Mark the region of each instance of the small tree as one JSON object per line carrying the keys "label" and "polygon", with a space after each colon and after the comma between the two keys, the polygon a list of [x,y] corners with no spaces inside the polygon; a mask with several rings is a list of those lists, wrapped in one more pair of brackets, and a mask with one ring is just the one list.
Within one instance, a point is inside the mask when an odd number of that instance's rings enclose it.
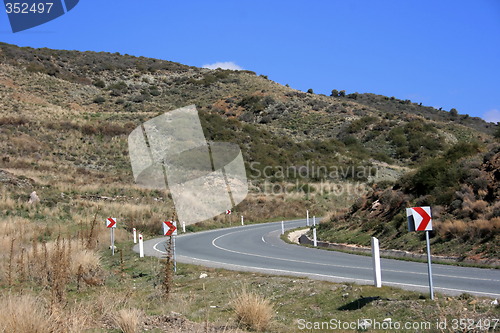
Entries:
{"label": "small tree", "polygon": [[331,95],[330,96],[334,97],[338,97],[339,95],[339,91],[337,89],[334,89],[331,91]]}
{"label": "small tree", "polygon": [[345,97],[346,93],[346,91],[345,90],[341,90],[339,93],[339,97]]}
{"label": "small tree", "polygon": [[458,116],[458,111],[454,108],[453,107],[450,111],[451,116],[454,118]]}
{"label": "small tree", "polygon": [[307,93],[312,94],[314,94],[314,92],[312,88],[309,88],[307,91]]}

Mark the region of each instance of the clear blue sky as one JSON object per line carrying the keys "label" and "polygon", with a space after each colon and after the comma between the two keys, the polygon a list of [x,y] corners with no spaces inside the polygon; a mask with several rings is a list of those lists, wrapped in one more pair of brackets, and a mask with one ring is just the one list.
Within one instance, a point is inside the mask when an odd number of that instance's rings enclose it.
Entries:
{"label": "clear blue sky", "polygon": [[313,88],[316,93],[330,94],[332,89],[383,94],[449,110],[454,107],[462,114],[483,117],[491,121],[500,121],[500,0],[494,0],[420,0],[308,1],[235,1],[99,0],[80,0],[79,4],[66,15],[45,24],[23,32],[12,34],[5,11],[0,11],[0,41],[23,46],[118,52],[170,60],[194,66],[201,66],[218,62],[232,62],[240,67],[264,74],[274,81],[302,90]]}

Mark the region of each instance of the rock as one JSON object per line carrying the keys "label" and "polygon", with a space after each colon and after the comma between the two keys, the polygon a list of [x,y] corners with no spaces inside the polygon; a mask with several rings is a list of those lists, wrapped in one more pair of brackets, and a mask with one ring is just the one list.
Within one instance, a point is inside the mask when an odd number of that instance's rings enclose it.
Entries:
{"label": "rock", "polygon": [[30,204],[35,204],[39,202],[40,202],[40,200],[36,192],[37,191],[33,191],[30,195],[30,198],[28,202]]}
{"label": "rock", "polygon": [[209,276],[205,273],[201,273],[203,274],[200,274],[199,278],[202,279],[206,278]]}

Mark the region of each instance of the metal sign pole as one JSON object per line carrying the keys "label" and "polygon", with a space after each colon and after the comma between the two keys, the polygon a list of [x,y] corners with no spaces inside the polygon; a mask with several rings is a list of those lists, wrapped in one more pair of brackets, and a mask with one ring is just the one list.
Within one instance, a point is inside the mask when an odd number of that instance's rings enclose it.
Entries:
{"label": "metal sign pole", "polygon": [[115,251],[114,240],[114,229],[116,228],[111,228],[111,241],[112,255],[114,256]]}
{"label": "metal sign pole", "polygon": [[432,274],[431,261],[430,246],[429,231],[426,231],[427,252],[428,268],[428,272],[429,284],[430,294],[431,300],[434,300],[434,294],[433,285]]}
{"label": "metal sign pole", "polygon": [[175,245],[176,236],[172,236],[173,246],[173,262],[174,268],[174,272],[175,274],[177,270],[176,263],[176,243]]}

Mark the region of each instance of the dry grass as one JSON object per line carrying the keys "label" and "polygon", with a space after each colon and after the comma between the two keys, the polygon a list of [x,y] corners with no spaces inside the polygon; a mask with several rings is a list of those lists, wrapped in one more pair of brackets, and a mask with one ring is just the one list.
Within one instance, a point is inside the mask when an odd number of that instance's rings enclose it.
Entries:
{"label": "dry grass", "polygon": [[476,237],[481,238],[498,233],[500,229],[500,218],[496,217],[489,220],[485,219],[479,219],[471,221],[455,220],[446,220],[443,222],[436,221],[436,225],[435,228],[439,235],[446,238],[456,237],[465,238],[474,238]]}
{"label": "dry grass", "polygon": [[16,296],[12,295],[7,295],[0,299],[0,307],[3,311],[0,311],[0,331],[5,332],[28,333],[35,333],[54,332],[55,328],[53,323],[53,319],[48,310],[46,305],[39,299],[33,296],[27,295]]}
{"label": "dry grass", "polygon": [[274,314],[273,306],[269,300],[255,293],[243,289],[239,294],[235,295],[234,299],[232,303],[238,322],[247,327],[259,331],[263,331],[268,329]]}
{"label": "dry grass", "polygon": [[117,327],[124,333],[135,333],[140,331],[142,325],[141,324],[142,313],[140,310],[133,308],[129,309],[122,309],[117,312],[114,318],[114,322]]}

